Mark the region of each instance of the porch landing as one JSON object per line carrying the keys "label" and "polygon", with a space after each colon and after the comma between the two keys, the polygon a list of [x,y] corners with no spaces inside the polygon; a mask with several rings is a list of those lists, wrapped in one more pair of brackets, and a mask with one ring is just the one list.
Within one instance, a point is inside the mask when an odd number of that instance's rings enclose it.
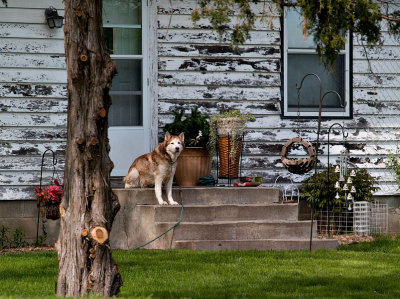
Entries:
{"label": "porch landing", "polygon": [[[284,204],[278,203],[279,193],[278,189],[262,187],[252,188],[231,188],[227,187],[207,188],[178,188],[173,188],[173,196],[176,201],[184,203],[183,217],[180,225],[144,248],[149,249],[196,249],[207,250],[230,249],[286,250],[291,249],[309,249],[310,221],[298,221],[298,204]],[[165,231],[179,220],[181,206],[163,206],[157,205],[153,189],[114,189],[120,201],[121,209],[115,219],[110,237],[111,246],[116,249],[132,249],[151,240]],[[333,249],[337,247],[337,240],[325,240],[317,239],[316,226],[313,226],[313,249],[328,248]]]}

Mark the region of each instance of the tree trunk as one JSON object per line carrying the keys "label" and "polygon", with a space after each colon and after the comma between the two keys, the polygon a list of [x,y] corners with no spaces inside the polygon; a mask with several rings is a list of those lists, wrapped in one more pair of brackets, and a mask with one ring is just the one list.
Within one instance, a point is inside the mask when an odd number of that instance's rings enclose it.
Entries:
{"label": "tree trunk", "polygon": [[118,294],[122,281],[118,268],[112,257],[108,238],[114,218],[119,209],[119,203],[110,186],[110,174],[113,164],[109,157],[108,128],[107,117],[111,100],[109,93],[112,78],[116,72],[115,64],[108,55],[104,41],[102,25],[102,0],[65,0],[65,46],[68,80],[68,129],[63,199],[60,207],[61,221],[60,235],[56,244],[59,262],[59,272],[56,290],[57,295],[75,297],[84,296],[90,291],[95,294],[109,297]]}

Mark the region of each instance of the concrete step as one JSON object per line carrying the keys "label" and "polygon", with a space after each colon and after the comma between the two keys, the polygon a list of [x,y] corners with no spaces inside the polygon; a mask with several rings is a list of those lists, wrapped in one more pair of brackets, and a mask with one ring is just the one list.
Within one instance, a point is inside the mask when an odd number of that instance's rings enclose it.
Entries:
{"label": "concrete step", "polygon": [[[267,221],[257,220],[255,221],[221,221],[199,222],[182,222],[174,231],[174,240],[246,240],[269,239],[309,238],[311,225],[310,221]],[[156,223],[157,231],[161,232],[172,226],[175,223],[164,223]],[[314,222],[313,231],[313,238],[317,237],[316,227]]]}
{"label": "concrete step", "polygon": [[[173,196],[174,200],[179,202],[183,201],[185,205],[213,205],[236,204],[270,204],[278,202],[279,198],[279,192],[278,188],[264,187],[192,187],[173,187]],[[113,189],[120,201],[124,202],[128,201],[143,205],[152,205],[157,204],[154,191],[154,188],[134,188],[130,189]],[[163,192],[163,196],[165,197],[165,192]]]}
{"label": "concrete step", "polygon": [[[257,204],[243,204],[241,205],[215,205],[209,206],[187,205],[184,206],[182,221],[187,222],[225,221],[258,220],[265,220],[274,221],[279,220],[294,221],[298,220],[298,204],[269,204],[265,205]],[[169,222],[178,221],[181,209],[181,206],[163,206],[137,205],[137,208],[142,210],[146,214],[148,209],[155,209],[155,222]]]}
{"label": "concrete step", "polygon": [[[194,240],[176,241],[172,243],[173,249],[207,250],[291,250],[310,249],[310,239],[260,239],[258,240]],[[338,241],[335,239],[312,239],[312,250],[321,249],[335,249],[338,245]]]}

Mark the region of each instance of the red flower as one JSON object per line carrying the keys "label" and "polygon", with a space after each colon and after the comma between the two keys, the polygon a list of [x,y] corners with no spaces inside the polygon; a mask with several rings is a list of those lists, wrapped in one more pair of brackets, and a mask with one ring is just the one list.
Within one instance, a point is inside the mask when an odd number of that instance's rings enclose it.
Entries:
{"label": "red flower", "polygon": [[62,185],[56,180],[54,180],[54,185],[51,185],[47,187],[46,186],[42,188],[38,187],[37,187],[33,190],[36,192],[37,196],[36,196],[39,202],[45,204],[59,204],[61,201],[62,191],[63,193]]}

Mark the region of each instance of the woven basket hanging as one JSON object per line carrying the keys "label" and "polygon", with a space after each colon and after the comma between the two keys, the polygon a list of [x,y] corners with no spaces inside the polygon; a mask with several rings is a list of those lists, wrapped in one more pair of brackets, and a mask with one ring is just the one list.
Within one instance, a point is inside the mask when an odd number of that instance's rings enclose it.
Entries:
{"label": "woven basket hanging", "polygon": [[40,208],[40,212],[43,218],[49,219],[56,220],[60,218],[60,213],[59,204],[56,204],[52,205],[41,205]]}
{"label": "woven basket hanging", "polygon": [[[316,151],[312,144],[308,141],[300,137],[295,137],[286,142],[281,151],[281,160],[286,169],[290,172],[296,174],[304,174],[308,172],[313,169],[316,163]],[[306,150],[309,156],[308,158],[296,159],[290,159],[287,157],[289,152],[291,148],[295,143],[301,144]]]}
{"label": "woven basket hanging", "polygon": [[242,140],[232,140],[234,139],[227,136],[218,137],[219,159],[219,178],[237,178],[239,175],[239,165],[242,146]]}

